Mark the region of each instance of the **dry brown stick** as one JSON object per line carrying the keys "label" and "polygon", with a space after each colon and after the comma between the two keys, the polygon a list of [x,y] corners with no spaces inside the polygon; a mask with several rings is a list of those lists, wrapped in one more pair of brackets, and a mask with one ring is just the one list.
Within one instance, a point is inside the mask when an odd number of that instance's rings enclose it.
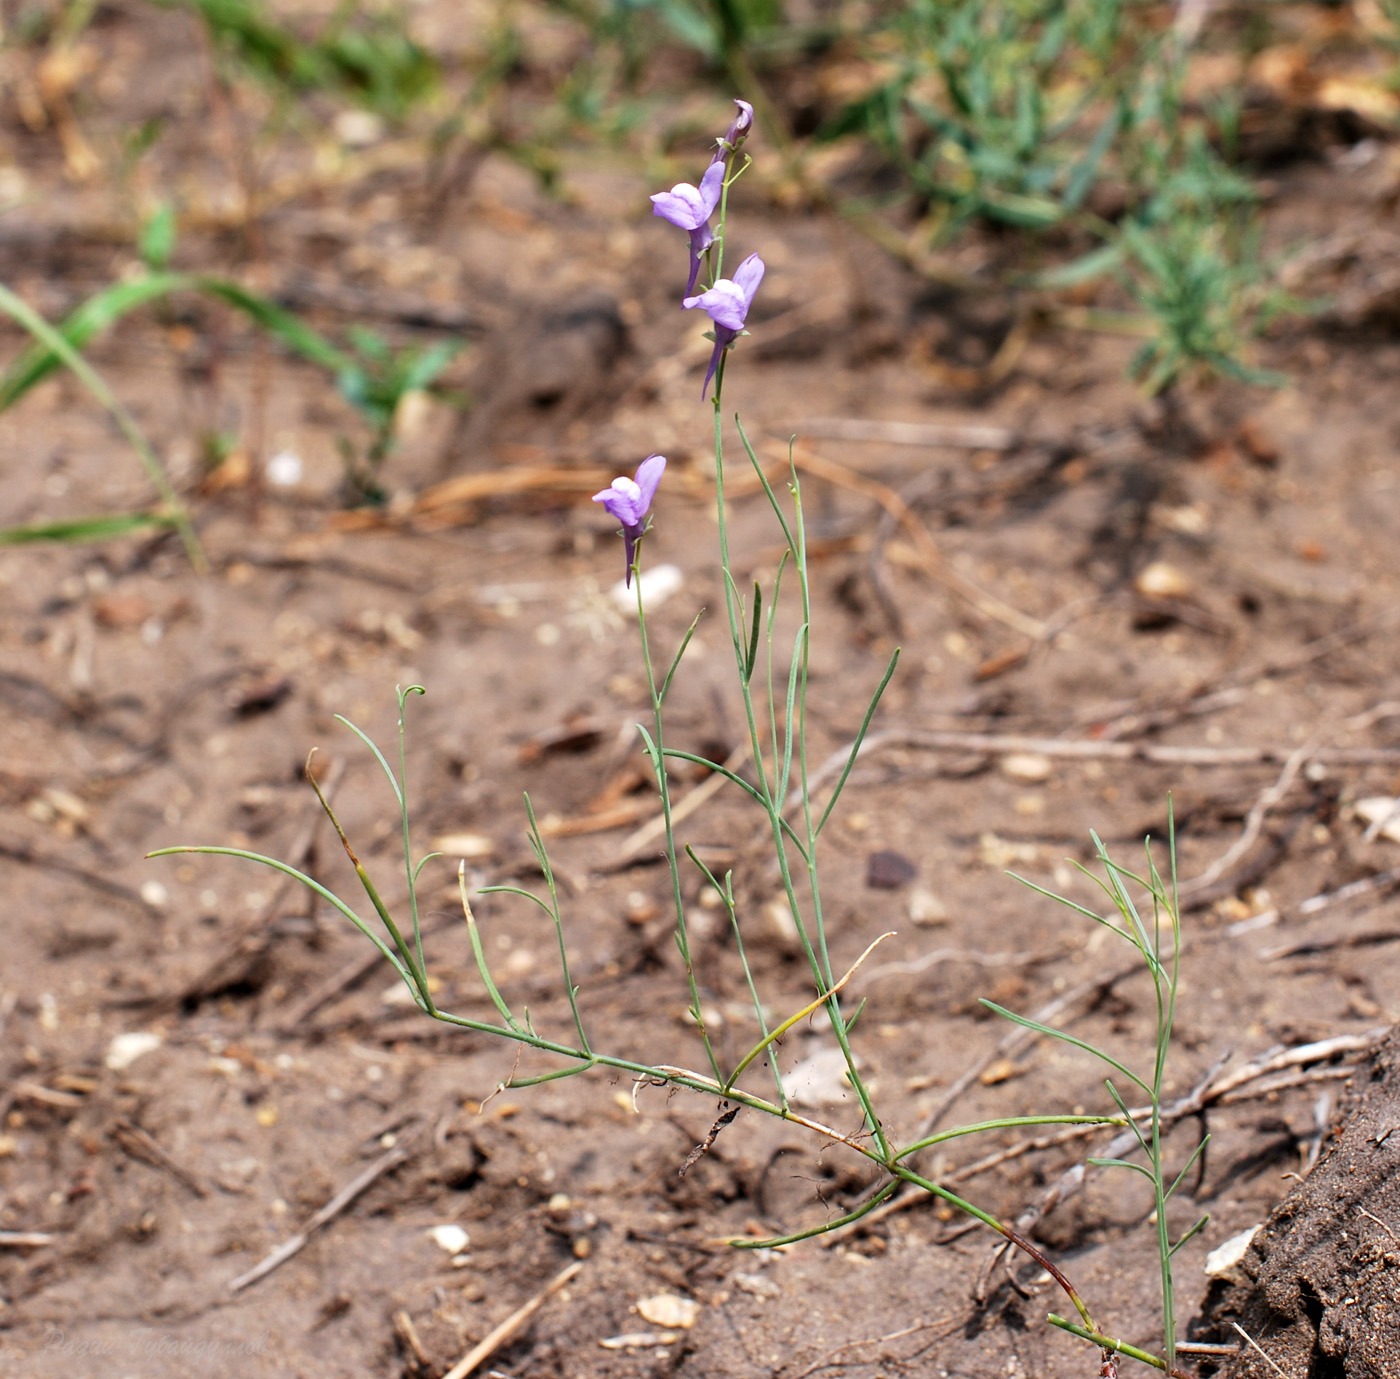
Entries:
{"label": "dry brown stick", "polygon": [[1037,642],[1046,639],[1046,623],[1021,612],[952,568],[922,521],[900,494],[886,485],[818,455],[804,447],[793,446],[792,459],[798,469],[874,500],[899,523],[909,537],[917,553],[920,566],[928,576],[940,582],[984,615]]}
{"label": "dry brown stick", "polygon": [[1308,642],[1294,652],[1267,662],[1239,668],[1223,677],[1218,687],[1253,683],[1261,679],[1279,676],[1304,667],[1324,657],[1340,647],[1390,629],[1400,622],[1400,605],[1374,617],[1356,622]]}
{"label": "dry brown stick", "polygon": [[[1332,891],[1317,894],[1299,903],[1292,911],[1300,918],[1308,917],[1364,895],[1400,884],[1400,866],[1347,884]],[[1225,938],[1232,939],[1259,928],[1268,927],[1278,922],[1284,912],[1272,907],[1233,924],[1225,932]],[[1301,949],[1284,947],[1261,951],[1260,957],[1265,960],[1289,955]]]}
{"label": "dry brown stick", "polygon": [[1309,916],[1373,891],[1400,882],[1400,866],[1350,883],[1329,892],[1319,893],[1297,905],[1297,913],[1301,916]]}
{"label": "dry brown stick", "polygon": [[[1181,746],[998,733],[894,728],[869,735],[861,745],[860,757],[895,745],[934,751],[978,752],[996,756],[1025,753],[1060,759],[1142,761],[1163,764],[1221,767],[1242,765],[1286,763],[1292,754],[1276,746],[1239,747]],[[1394,764],[1400,761],[1400,748],[1319,748],[1306,759],[1341,764]],[[839,773],[850,757],[848,746],[832,754],[812,775],[812,789]]]}
{"label": "dry brown stick", "polygon": [[867,420],[855,418],[817,418],[803,420],[800,429],[803,436],[849,441],[957,449],[1007,451],[1016,449],[1021,443],[1020,435],[1010,428],[977,424],[931,423]]}
{"label": "dry brown stick", "polygon": [[1287,1374],[1238,1323],[1232,1321],[1231,1325],[1250,1347],[1259,1354],[1272,1371],[1282,1379],[1288,1379]]}
{"label": "dry brown stick", "polygon": [[113,1139],[130,1155],[157,1168],[163,1168],[199,1198],[206,1198],[209,1192],[195,1176],[176,1162],[147,1131],[124,1118],[120,1118],[114,1123],[111,1133]]}
{"label": "dry brown stick", "polygon": [[56,1235],[44,1232],[0,1231],[0,1248],[16,1248],[21,1249],[38,1248],[51,1244],[58,1239]]}
{"label": "dry brown stick", "polygon": [[1268,812],[1282,801],[1307,760],[1315,754],[1318,735],[1313,735],[1289,756],[1277,780],[1256,798],[1248,813],[1240,835],[1204,872],[1181,885],[1177,894],[1184,898],[1209,889],[1225,875],[1249,850],[1258,838]]}
{"label": "dry brown stick", "polygon": [[65,1109],[75,1108],[86,1104],[88,1098],[84,1093],[60,1088],[51,1088],[41,1083],[26,1079],[19,1079],[10,1085],[8,1096],[13,1100],[26,1099],[42,1104]]}
{"label": "dry brown stick", "polygon": [[567,1285],[583,1268],[582,1261],[575,1261],[563,1270],[542,1290],[506,1318],[444,1375],[442,1379],[464,1379],[503,1345],[510,1340],[548,1299]]}
{"label": "dry brown stick", "polygon": [[[289,1009],[282,1011],[268,1027],[272,1032],[295,1033],[311,1015],[360,981],[383,962],[383,957],[377,948],[370,948],[320,981]],[[420,928],[424,939],[457,923],[459,919],[449,914],[425,921]]]}
{"label": "dry brown stick", "polygon": [[868,1346],[883,1344],[937,1328],[948,1328],[932,1339],[941,1339],[963,1324],[958,1320],[946,1318],[933,1322],[917,1321],[908,1326],[884,1335],[850,1341],[839,1345],[826,1353],[822,1359],[814,1362],[796,1375],[793,1379],[803,1379],[825,1368],[842,1366],[847,1363],[865,1363],[860,1361],[843,1362],[835,1358],[845,1352]]}
{"label": "dry brown stick", "polygon": [[[607,872],[620,870],[630,865],[648,847],[664,835],[667,821],[664,814],[657,814],[639,827],[623,841],[615,858],[597,870]],[[690,816],[712,797],[727,782],[727,776],[717,771],[712,771],[705,780],[693,788],[672,807],[671,824],[679,823]],[[722,765],[730,772],[736,772],[749,756],[749,747],[745,743],[732,752]]]}
{"label": "dry brown stick", "polygon": [[1159,701],[1153,706],[1144,706],[1141,700],[1132,701],[1132,707],[1124,707],[1122,700],[1110,717],[1097,710],[1071,720],[1073,726],[1079,728],[1092,727],[1095,741],[1110,741],[1141,737],[1179,723],[1185,719],[1202,717],[1221,709],[1237,706],[1248,692],[1238,685],[1207,691],[1199,687],[1165,702]]}
{"label": "dry brown stick", "polygon": [[[1160,1111],[1165,1124],[1173,1124],[1199,1114],[1224,1096],[1269,1073],[1329,1059],[1341,1053],[1365,1053],[1389,1032],[1387,1028],[1379,1026],[1361,1035],[1342,1036],[1265,1055],[1226,1076],[1207,1075],[1190,1093]],[[1052,1209],[1079,1191],[1087,1176],[1089,1164],[1082,1160],[1070,1168],[1016,1219],[1016,1228],[1024,1233],[1032,1229]],[[1113,1139],[1099,1158],[1122,1159],[1138,1147],[1138,1136],[1131,1130],[1125,1130]],[[1130,1111],[1135,1121],[1151,1114],[1150,1108],[1135,1108]]]}
{"label": "dry brown stick", "polygon": [[314,1232],[337,1217],[382,1176],[410,1158],[412,1150],[400,1144],[375,1161],[337,1193],[329,1202],[312,1216],[303,1229],[275,1249],[252,1269],[232,1280],[227,1287],[231,1293],[239,1292],[272,1272],[305,1247]]}
{"label": "dry brown stick", "polygon": [[[1258,796],[1248,813],[1240,837],[1203,873],[1180,887],[1181,897],[1196,896],[1211,889],[1249,850],[1258,838],[1268,813],[1283,800],[1305,762],[1318,756],[1318,745],[1323,735],[1320,731],[1312,735],[1288,757],[1276,782]],[[1358,731],[1370,727],[1376,722],[1400,713],[1400,704],[1387,701],[1360,715],[1354,716],[1340,725],[1343,730]]]}
{"label": "dry brown stick", "polygon": [[395,1332],[403,1345],[409,1352],[419,1371],[425,1374],[430,1372],[432,1367],[430,1358],[424,1349],[411,1316],[406,1310],[400,1309],[394,1313],[392,1320]]}

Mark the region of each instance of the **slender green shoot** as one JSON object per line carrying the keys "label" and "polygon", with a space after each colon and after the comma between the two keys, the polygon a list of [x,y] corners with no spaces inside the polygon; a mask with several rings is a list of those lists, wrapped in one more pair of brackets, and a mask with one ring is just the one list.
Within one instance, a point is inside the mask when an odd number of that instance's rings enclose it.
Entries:
{"label": "slender green shoot", "polygon": [[[70,370],[99,404],[109,413],[136,454],[166,508],[165,518],[178,534],[192,567],[201,574],[208,571],[208,563],[189,516],[159,459],[125,406],[117,399],[101,376],[61,333],[7,286],[0,284],[0,309],[31,334],[53,359]],[[0,397],[0,411],[8,404]]]}

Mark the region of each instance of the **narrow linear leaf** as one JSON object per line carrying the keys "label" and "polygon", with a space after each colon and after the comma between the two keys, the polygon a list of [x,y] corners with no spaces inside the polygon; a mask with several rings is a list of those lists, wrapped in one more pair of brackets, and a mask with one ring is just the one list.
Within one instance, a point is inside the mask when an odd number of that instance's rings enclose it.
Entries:
{"label": "narrow linear leaf", "polygon": [[145,512],[80,518],[0,529],[0,545],[14,545],[44,542],[78,542],[101,541],[152,529],[170,529],[175,523],[168,514]]}
{"label": "narrow linear leaf", "polygon": [[980,1004],[1018,1025],[1082,1050],[1110,1066],[1141,1088],[1147,1095],[1151,1096],[1151,1089],[1145,1082],[1124,1065],[1097,1047],[1078,1037],[1025,1016],[1020,1015],[983,997]]}

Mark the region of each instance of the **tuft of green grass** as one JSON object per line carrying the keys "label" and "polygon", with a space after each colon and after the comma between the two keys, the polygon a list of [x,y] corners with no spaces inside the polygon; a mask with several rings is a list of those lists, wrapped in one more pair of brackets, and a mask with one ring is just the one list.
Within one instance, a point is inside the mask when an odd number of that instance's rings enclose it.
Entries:
{"label": "tuft of green grass", "polygon": [[407,34],[402,9],[342,4],[317,35],[304,37],[275,17],[263,0],[156,0],[164,6],[190,9],[201,18],[219,51],[239,69],[280,94],[294,99],[316,93],[350,101],[391,119],[400,119],[435,92],[441,79],[433,57]]}

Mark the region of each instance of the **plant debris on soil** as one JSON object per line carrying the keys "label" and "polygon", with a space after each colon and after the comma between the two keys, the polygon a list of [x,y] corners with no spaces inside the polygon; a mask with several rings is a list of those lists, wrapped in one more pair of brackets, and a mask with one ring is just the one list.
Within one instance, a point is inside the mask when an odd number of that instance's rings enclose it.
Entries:
{"label": "plant debris on soil", "polygon": [[[459,858],[474,885],[534,880],[521,797],[528,788],[559,875],[574,974],[595,1044],[688,1067],[696,1056],[635,724],[647,708],[633,616],[615,598],[621,544],[589,495],[654,451],[671,461],[646,556],[679,572],[650,629],[667,646],[707,608],[672,699],[675,741],[724,761],[744,732],[724,669],[701,328],[676,306],[677,242],[647,216],[650,181],[620,156],[564,160],[554,192],[508,155],[482,150],[459,186],[434,184],[408,145],[386,137],[335,170],[291,166],[257,212],[259,288],[333,334],[368,323],[398,346],[466,336],[444,380],[472,405],[420,393],[381,472],[383,505],[347,510],[340,443],[359,423],[331,380],[201,298],[126,317],[85,351],[167,461],[196,518],[212,573],[197,575],[172,535],[3,548],[0,565],[0,874],[7,889],[0,996],[0,1370],[18,1376],[444,1376],[717,1375],[1083,1379],[1098,1353],[1043,1323],[1062,1304],[1048,1284],[940,1204],[901,1197],[850,1230],[782,1250],[736,1251],[725,1241],[803,1228],[849,1211],[873,1183],[863,1160],[712,1102],[596,1076],[493,1094],[548,1062],[424,1020],[360,935],[288,878],[225,858],[144,859],[168,844],[229,844],[284,858],[339,889],[354,878],[302,775],[308,753],[356,849],[395,903],[396,816],[382,774],[335,714],[390,742],[397,684],[428,687],[408,708],[407,783],[425,875],[425,940],[441,1007],[489,1019],[456,896]],[[789,189],[753,170],[735,190],[729,233],[769,271],[725,387],[763,463],[781,477],[793,435],[813,562],[812,732],[839,763],[893,647],[903,658],[828,837],[826,889],[837,971],[893,929],[856,977],[860,1060],[898,1136],[1006,1115],[1111,1110],[1098,1065],[987,1014],[979,996],[1055,1021],[1140,1063],[1151,1056],[1151,989],[1103,934],[1005,877],[1008,871],[1087,902],[1092,829],[1130,866],[1177,821],[1184,924],[1183,979],[1169,1093],[1178,1165],[1207,1129],[1211,1144],[1177,1193],[1181,1224],[1211,1214],[1175,1261],[1184,1335],[1238,1346],[1232,1320],[1290,1377],[1394,1375],[1400,1129],[1390,1027],[1400,1016],[1400,832],[1383,802],[1400,800],[1400,343],[1394,311],[1400,147],[1386,132],[1336,120],[1270,168],[1266,241],[1305,247],[1290,288],[1324,305],[1272,328],[1256,353],[1289,384],[1192,383],[1164,407],[1125,376],[1134,341],[1078,328],[999,286],[937,293],[829,210],[784,210]],[[1076,1170],[1113,1130],[940,1144],[924,1170],[1023,1226],[1073,1278],[1105,1329],[1149,1350],[1162,1344],[1150,1195],[1134,1174]],[[65,168],[64,125],[27,122],[7,96],[0,131],[19,194],[0,222],[0,277],[53,320],[137,262],[114,192]],[[154,155],[193,208],[179,254],[191,272],[224,267],[238,226],[194,129],[204,87],[185,14],[102,6],[106,105],[81,130],[102,151],[153,114],[181,112]],[[124,441],[71,375],[55,373],[0,417],[0,526],[146,506],[148,484]],[[756,977],[792,1011],[813,996],[743,801],[721,791],[696,803],[685,838],[732,870]],[[498,980],[543,1030],[569,1027],[548,924],[496,896],[475,907]],[[755,1037],[725,918],[692,885],[697,970],[722,1053],[737,1060]],[[779,1051],[833,1126],[860,1128],[846,1085],[822,1071],[819,1021],[794,1027]],[[736,475],[731,539],[742,575],[771,574],[779,549],[759,488]],[[1022,330],[1013,367],[998,375],[942,357],[957,320]],[[1185,1372],[1255,1377],[1276,1372],[1247,1347],[1241,1359],[1182,1353]],[[1211,1251],[1260,1226],[1238,1276],[1207,1278]],[[1001,232],[971,228],[961,254],[1004,255]],[[212,433],[240,439],[214,468],[201,445]]]}

